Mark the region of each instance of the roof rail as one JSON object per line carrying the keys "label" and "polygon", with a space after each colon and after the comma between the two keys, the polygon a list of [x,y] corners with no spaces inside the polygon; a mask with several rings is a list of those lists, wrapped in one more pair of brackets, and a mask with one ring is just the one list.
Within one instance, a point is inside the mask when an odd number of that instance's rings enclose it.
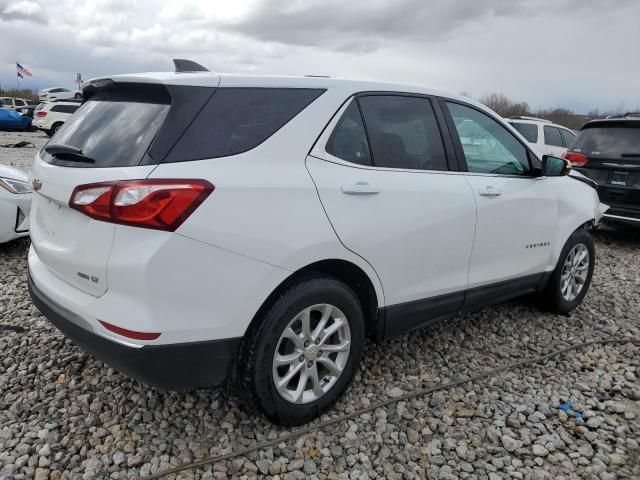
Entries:
{"label": "roof rail", "polygon": [[512,119],[517,119],[528,120],[544,122],[549,123],[554,123],[551,121],[546,119],[535,117],[519,115],[518,115],[510,117]]}
{"label": "roof rail", "polygon": [[172,59],[175,66],[175,73],[198,72],[208,72],[209,70],[203,66],[193,61],[185,59]]}

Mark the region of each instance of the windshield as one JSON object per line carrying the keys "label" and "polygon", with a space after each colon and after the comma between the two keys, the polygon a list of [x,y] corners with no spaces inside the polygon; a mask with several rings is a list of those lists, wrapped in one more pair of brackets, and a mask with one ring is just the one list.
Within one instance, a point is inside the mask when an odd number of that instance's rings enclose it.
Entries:
{"label": "windshield", "polygon": [[117,167],[138,165],[154,138],[165,117],[169,107],[168,94],[163,95],[159,92],[148,92],[142,93],[140,89],[115,89],[94,95],[77,110],[51,140],[51,144],[64,145],[80,149],[83,155],[96,161],[90,165],[84,164],[68,164],[61,158],[56,158],[43,151],[41,155],[44,160],[51,163],[61,163],[66,166],[83,167]]}

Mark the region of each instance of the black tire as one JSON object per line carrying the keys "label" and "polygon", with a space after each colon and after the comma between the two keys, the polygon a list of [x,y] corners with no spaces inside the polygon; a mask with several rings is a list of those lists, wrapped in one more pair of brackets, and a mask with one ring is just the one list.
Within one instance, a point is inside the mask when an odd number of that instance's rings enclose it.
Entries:
{"label": "black tire", "polygon": [[[582,228],[577,230],[570,236],[562,250],[557,264],[545,288],[540,296],[540,303],[542,308],[553,313],[563,314],[567,314],[577,307],[581,303],[589,288],[592,278],[595,262],[595,252],[594,243],[592,237],[588,231]],[[576,297],[571,300],[566,299],[562,293],[561,288],[563,269],[568,256],[573,249],[580,244],[586,246],[589,256],[589,262],[586,279],[580,291]]]}
{"label": "black tire", "polygon": [[76,93],[74,96],[75,99],[82,99],[82,94],[80,93]]}
{"label": "black tire", "polygon": [[[246,405],[262,413],[275,423],[285,426],[295,426],[309,422],[331,407],[345,390],[352,378],[361,359],[365,337],[365,331],[362,309],[357,296],[348,286],[336,279],[319,274],[309,274],[286,289],[270,307],[262,318],[258,318],[245,336],[237,363],[233,381],[236,392]],[[316,400],[308,403],[300,404],[286,400],[276,389],[273,376],[273,360],[282,334],[292,320],[301,312],[311,306],[324,303],[332,305],[341,310],[346,318],[350,329],[351,343],[345,366],[332,387]]]}
{"label": "black tire", "polygon": [[54,123],[48,132],[49,136],[53,136],[59,130],[63,124],[62,122],[56,122],[58,123]]}

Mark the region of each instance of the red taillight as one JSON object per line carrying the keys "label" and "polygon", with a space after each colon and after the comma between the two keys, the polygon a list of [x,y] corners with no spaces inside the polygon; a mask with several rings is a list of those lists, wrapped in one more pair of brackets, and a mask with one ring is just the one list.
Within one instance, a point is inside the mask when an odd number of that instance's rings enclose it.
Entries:
{"label": "red taillight", "polygon": [[107,182],[82,185],[75,188],[70,199],[69,206],[93,218],[108,222],[167,231],[175,231],[209,195],[214,189],[213,185],[205,180],[175,179],[146,179],[115,182]]}
{"label": "red taillight", "polygon": [[44,111],[38,111],[37,114],[39,117],[44,117],[46,116],[48,112]]}
{"label": "red taillight", "polygon": [[119,327],[103,321],[99,320],[100,324],[101,324],[108,330],[119,335],[129,338],[139,340],[154,340],[158,338],[162,333],[146,332],[141,332],[133,331]]}
{"label": "red taillight", "polygon": [[573,166],[585,166],[588,162],[588,158],[585,154],[577,152],[566,151],[561,158],[563,158],[570,161]]}

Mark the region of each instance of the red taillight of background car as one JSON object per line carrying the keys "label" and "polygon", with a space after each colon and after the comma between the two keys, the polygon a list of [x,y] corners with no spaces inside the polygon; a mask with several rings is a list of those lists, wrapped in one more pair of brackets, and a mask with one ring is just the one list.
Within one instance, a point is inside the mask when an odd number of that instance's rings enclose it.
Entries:
{"label": "red taillight of background car", "polygon": [[44,117],[46,116],[48,112],[44,111],[38,111],[37,114],[39,117]]}
{"label": "red taillight of background car", "polygon": [[578,167],[586,165],[588,162],[588,157],[583,153],[567,151],[563,154],[562,158],[570,161],[573,166],[578,166]]}
{"label": "red taillight of background car", "polygon": [[205,180],[181,179],[146,179],[125,181],[94,183],[75,187],[68,206],[92,218],[108,222],[146,228],[168,231],[175,231],[211,193],[214,189],[213,185]]}

